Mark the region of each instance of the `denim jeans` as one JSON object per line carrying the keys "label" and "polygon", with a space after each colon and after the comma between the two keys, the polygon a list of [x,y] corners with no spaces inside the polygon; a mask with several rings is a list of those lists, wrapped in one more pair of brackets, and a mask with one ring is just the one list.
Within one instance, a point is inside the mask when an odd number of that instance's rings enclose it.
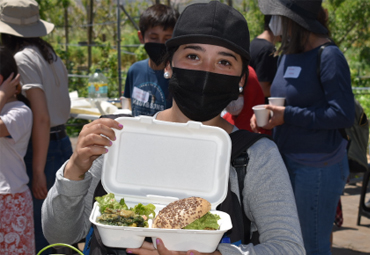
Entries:
{"label": "denim jeans", "polygon": [[303,239],[307,255],[330,255],[331,251],[330,236],[332,231],[337,205],[344,188],[349,173],[349,169],[347,155],[340,162],[330,166],[318,167],[314,167],[300,164],[283,155],[283,158],[289,173],[296,201],[298,213],[302,231]]}
{"label": "denim jeans", "polygon": [[[48,190],[52,187],[55,181],[56,172],[65,162],[72,154],[72,148],[70,140],[68,136],[58,140],[50,140],[47,157],[45,168],[45,172]],[[49,244],[45,238],[42,231],[41,220],[41,210],[42,204],[44,200],[36,199],[32,193],[33,200],[34,218],[35,234],[36,254],[43,248]],[[24,158],[27,170],[27,173],[30,179],[29,184],[30,189],[32,185],[32,178],[33,174],[32,169],[32,156],[33,152],[32,147],[32,142],[30,141],[26,155]]]}

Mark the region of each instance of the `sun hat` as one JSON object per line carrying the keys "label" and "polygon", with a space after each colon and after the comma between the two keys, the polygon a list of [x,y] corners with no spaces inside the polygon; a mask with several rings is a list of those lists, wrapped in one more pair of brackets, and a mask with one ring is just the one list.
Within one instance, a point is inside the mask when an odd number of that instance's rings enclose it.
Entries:
{"label": "sun hat", "polygon": [[311,32],[319,34],[327,34],[328,30],[318,21],[318,14],[323,0],[258,0],[259,7],[261,11],[264,15],[279,15],[284,16],[291,19],[304,28]]}
{"label": "sun hat", "polygon": [[0,0],[0,33],[4,33],[9,34],[20,37],[39,37],[44,36],[50,33],[54,28],[54,24],[45,21],[40,19],[39,12],[39,6],[37,2],[33,0]]}
{"label": "sun hat", "polygon": [[209,44],[221,46],[232,50],[248,60],[250,59],[250,50],[249,52],[250,40],[249,31],[247,22],[242,14],[233,8],[217,1],[212,1],[208,3],[198,3],[187,6],[183,11],[176,23],[173,33],[172,38],[166,42],[167,49],[169,49],[181,45],[191,43],[196,43]]}

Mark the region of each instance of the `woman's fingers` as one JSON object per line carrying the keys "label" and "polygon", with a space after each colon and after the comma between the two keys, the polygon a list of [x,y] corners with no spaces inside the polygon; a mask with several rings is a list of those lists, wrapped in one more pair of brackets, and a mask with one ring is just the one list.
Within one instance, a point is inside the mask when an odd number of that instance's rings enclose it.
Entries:
{"label": "woman's fingers", "polygon": [[0,87],[0,90],[4,92],[7,98],[8,98],[16,94],[17,88],[17,84],[18,86],[20,79],[20,75],[18,74],[13,80],[14,74],[15,73],[11,73],[9,77],[5,80],[3,82]]}
{"label": "woman's fingers", "polygon": [[285,108],[284,106],[280,106],[268,105],[267,104],[266,109],[273,111],[273,115],[269,122],[264,128],[269,129],[271,129],[275,127],[276,126],[284,124],[284,116]]}
{"label": "woman's fingers", "polygon": [[98,119],[84,126],[80,133],[77,144],[77,149],[95,145],[96,146],[110,146],[112,141],[116,141],[115,133],[113,128],[118,129],[122,129],[123,126],[116,121],[112,119]]}
{"label": "woman's fingers", "polygon": [[256,116],[253,114],[250,120],[250,124],[251,130],[255,133],[259,133],[259,132],[256,120]]}
{"label": "woman's fingers", "polygon": [[76,147],[76,148],[72,155],[70,160],[67,164],[65,171],[65,177],[72,180],[78,180],[83,179],[84,174],[89,170],[94,160],[101,155],[106,153],[108,151],[107,147],[111,146],[113,142],[112,141],[116,140],[115,133],[113,128],[119,130],[123,128],[123,126],[115,120],[106,118],[102,118],[94,121],[84,126],[80,133]]}

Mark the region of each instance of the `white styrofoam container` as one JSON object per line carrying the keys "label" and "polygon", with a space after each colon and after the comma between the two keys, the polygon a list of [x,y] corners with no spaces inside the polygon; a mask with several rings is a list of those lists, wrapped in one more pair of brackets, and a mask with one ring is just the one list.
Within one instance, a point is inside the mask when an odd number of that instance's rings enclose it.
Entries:
{"label": "white styrofoam container", "polygon": [[170,202],[187,197],[198,196],[208,200],[211,204],[211,212],[217,214],[221,217],[219,221],[220,229],[215,231],[203,230],[196,230],[154,229],[150,227],[153,220],[149,220],[149,228],[141,228],[103,225],[95,221],[100,214],[98,203],[95,203],[89,220],[98,227],[103,242],[106,246],[124,248],[139,248],[146,237],[152,237],[155,246],[155,238],[161,238],[168,250],[185,251],[192,249],[202,252],[213,252],[225,232],[233,227],[228,214],[214,209],[226,198],[229,175],[231,144],[229,136],[223,129],[204,125],[199,122],[190,121],[186,123],[178,123],[159,121],[147,116],[138,117],[124,117],[115,119],[124,126],[122,130],[115,130],[116,140],[105,155],[102,174],[102,185],[108,193],[114,193],[117,200],[124,198],[127,205],[131,207],[139,203],[146,204],[151,203],[155,205],[157,213]]}
{"label": "white styrofoam container", "polygon": [[[172,250],[179,251],[196,250],[200,252],[210,253],[214,251],[223,235],[226,231],[232,228],[230,216],[224,212],[215,210],[211,212],[220,216],[221,218],[218,222],[220,226],[220,230],[194,230],[172,229],[168,229],[150,228],[152,224],[152,220],[149,220],[149,228],[112,226],[102,224],[96,222],[96,218],[101,215],[99,209],[97,201],[90,216],[90,221],[96,225],[98,229],[104,245],[111,247],[128,248],[140,248],[146,236],[147,237],[151,237],[154,245],[156,248],[156,238],[161,238],[167,249]],[[163,206],[161,206],[158,211],[163,208]]]}

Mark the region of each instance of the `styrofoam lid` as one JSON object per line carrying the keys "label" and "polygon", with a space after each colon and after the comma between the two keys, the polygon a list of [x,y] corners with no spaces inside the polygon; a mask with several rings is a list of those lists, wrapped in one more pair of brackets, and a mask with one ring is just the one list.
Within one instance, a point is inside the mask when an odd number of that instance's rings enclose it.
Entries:
{"label": "styrofoam lid", "polygon": [[116,130],[116,139],[105,156],[102,175],[102,184],[106,191],[115,194],[117,198],[124,198],[127,202],[167,204],[175,200],[193,196],[198,196],[208,200],[214,209],[226,198],[229,174],[231,147],[231,141],[229,135],[221,128],[203,125],[199,122],[190,121],[186,123],[177,123],[160,121],[148,116],[123,117],[115,119],[124,126],[122,130]]}

